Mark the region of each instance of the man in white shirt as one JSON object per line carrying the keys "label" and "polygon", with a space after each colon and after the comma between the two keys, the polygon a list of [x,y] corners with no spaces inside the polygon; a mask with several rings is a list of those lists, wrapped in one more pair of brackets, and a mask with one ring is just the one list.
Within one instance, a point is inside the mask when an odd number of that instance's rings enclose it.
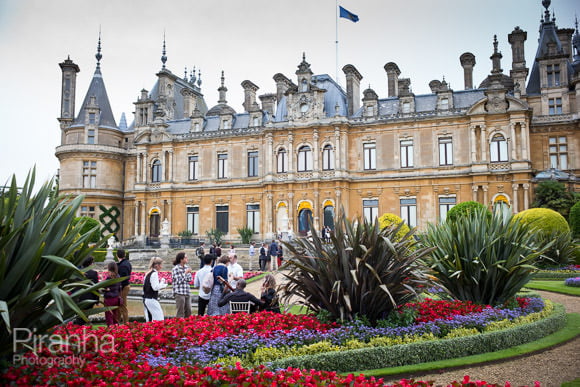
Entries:
{"label": "man in white shirt", "polygon": [[253,240],[250,244],[249,249],[249,269],[251,272],[252,268],[252,264],[255,256],[255,243]]}
{"label": "man in white shirt", "polygon": [[228,271],[229,281],[230,285],[235,289],[237,285],[238,280],[243,279],[243,269],[240,264],[237,263],[238,259],[237,255],[233,255],[233,256],[228,267]]}
{"label": "man in white shirt", "polygon": [[205,314],[206,308],[209,302],[211,292],[209,293],[204,292],[201,286],[205,277],[209,274],[213,276],[211,264],[213,260],[213,256],[210,254],[206,254],[203,259],[204,266],[196,273],[194,280],[194,287],[199,289],[198,298],[198,315],[202,316]]}

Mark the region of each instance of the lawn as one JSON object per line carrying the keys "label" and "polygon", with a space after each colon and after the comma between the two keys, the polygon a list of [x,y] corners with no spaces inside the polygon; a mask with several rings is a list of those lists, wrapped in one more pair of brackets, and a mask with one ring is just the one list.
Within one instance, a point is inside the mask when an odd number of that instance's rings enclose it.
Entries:
{"label": "lawn", "polygon": [[580,296],[580,287],[565,286],[564,280],[533,280],[526,284],[525,287],[531,289],[543,290],[575,296]]}

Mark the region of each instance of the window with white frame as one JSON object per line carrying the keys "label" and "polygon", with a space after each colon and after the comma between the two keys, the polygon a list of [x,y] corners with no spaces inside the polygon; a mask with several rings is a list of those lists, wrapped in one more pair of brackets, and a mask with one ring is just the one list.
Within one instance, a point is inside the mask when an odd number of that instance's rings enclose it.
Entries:
{"label": "window with white frame", "polygon": [[83,161],[83,188],[96,188],[97,163],[96,161]]}
{"label": "window with white frame", "polygon": [[229,232],[229,206],[227,205],[222,205],[220,206],[216,206],[216,228],[226,234]]}
{"label": "window with white frame", "polygon": [[440,101],[440,110],[448,110],[449,108],[449,99],[447,98],[442,98]]}
{"label": "window with white frame", "polygon": [[562,114],[562,99],[560,98],[550,98],[549,100],[548,98],[549,111],[549,115],[555,115]]}
{"label": "window with white frame", "polygon": [[378,216],[378,199],[364,199],[363,202],[363,214],[366,221],[370,223],[375,222],[375,220]]}
{"label": "window with white frame", "polygon": [[228,157],[229,156],[225,153],[220,153],[222,154],[218,154],[218,179],[223,179],[227,178]]}
{"label": "window with white frame", "polygon": [[95,216],[95,207],[93,206],[81,206],[80,211],[80,216],[83,217],[89,217],[94,218]]}
{"label": "window with white frame", "polygon": [[299,172],[310,171],[312,170],[312,163],[313,165],[312,156],[312,152],[310,146],[306,145],[305,145],[301,147],[300,146],[298,153],[298,170]]}
{"label": "window with white frame", "polygon": [[401,140],[400,143],[400,153],[401,167],[405,168],[414,167],[413,150],[413,140]]}
{"label": "window with white frame", "polygon": [[363,146],[364,170],[375,170],[376,168],[376,144],[374,143],[364,143]]}
{"label": "window with white frame", "polygon": [[568,169],[568,159],[567,136],[558,136],[556,137],[549,137],[550,167],[557,169],[564,170]]}
{"label": "window with white frame", "polygon": [[229,129],[231,128],[230,121],[228,120],[223,120],[223,129]]}
{"label": "window with white frame", "polygon": [[403,102],[402,107],[402,113],[410,113],[411,111],[411,106],[410,102]]}
{"label": "window with white frame", "polygon": [[547,75],[548,87],[559,86],[560,84],[560,65],[558,64],[555,64],[551,65],[547,65]]}
{"label": "window with white frame", "polygon": [[439,165],[453,165],[453,143],[451,137],[439,137]]}
{"label": "window with white frame", "polygon": [[151,182],[160,182],[161,180],[161,161],[157,159],[153,161],[151,169]]}
{"label": "window with white frame", "polygon": [[333,170],[334,168],[334,151],[332,145],[328,144],[324,146],[323,151],[322,159],[323,163],[322,168],[324,170]]}
{"label": "window with white frame", "polygon": [[278,150],[277,157],[277,173],[286,173],[288,170],[288,162],[287,153],[285,149],[286,148],[281,148]]}
{"label": "window with white frame", "polygon": [[187,207],[187,230],[191,232],[194,235],[199,235],[199,207],[197,206],[193,206],[191,207]]}
{"label": "window with white frame", "polygon": [[188,179],[191,180],[197,180],[198,178],[198,156],[196,155],[192,155],[194,156],[189,156],[189,168]]}
{"label": "window with white frame", "polygon": [[257,177],[258,175],[258,152],[256,151],[250,151],[252,152],[248,152],[248,177]]}
{"label": "window with white frame", "polygon": [[417,213],[416,198],[400,198],[400,204],[401,218],[406,222],[409,227],[417,227]]}
{"label": "window with white frame", "polygon": [[439,215],[440,221],[444,221],[446,218],[448,211],[456,205],[456,197],[454,196],[440,196],[439,199]]}
{"label": "window with white frame", "polygon": [[254,234],[255,234],[259,233],[260,229],[260,208],[259,204],[247,204],[247,227],[253,230]]}
{"label": "window with white frame", "polygon": [[498,133],[494,135],[490,143],[490,158],[491,162],[508,162],[508,151],[507,142],[504,136]]}

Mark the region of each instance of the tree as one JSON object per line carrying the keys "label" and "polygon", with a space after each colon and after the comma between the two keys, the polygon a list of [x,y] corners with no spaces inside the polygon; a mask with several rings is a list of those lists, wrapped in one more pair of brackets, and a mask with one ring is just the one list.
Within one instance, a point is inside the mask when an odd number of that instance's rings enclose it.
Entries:
{"label": "tree", "polygon": [[558,212],[567,219],[569,215],[570,209],[574,204],[576,200],[573,194],[568,191],[563,183],[557,181],[549,180],[547,181],[543,181],[538,184],[535,190],[535,199],[531,206],[534,208],[548,208]]}

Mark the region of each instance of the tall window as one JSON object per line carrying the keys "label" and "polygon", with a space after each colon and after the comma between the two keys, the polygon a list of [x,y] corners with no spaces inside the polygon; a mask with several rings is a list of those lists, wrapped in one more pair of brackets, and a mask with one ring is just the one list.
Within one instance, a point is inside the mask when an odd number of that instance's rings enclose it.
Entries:
{"label": "tall window", "polygon": [[400,200],[400,204],[401,218],[411,227],[416,227],[417,223],[416,214],[417,210],[416,203],[416,198],[405,198]]}
{"label": "tall window", "polygon": [[549,115],[553,115],[562,114],[562,99],[560,98],[551,98],[548,100],[549,104]]}
{"label": "tall window", "polygon": [[492,139],[490,145],[490,156],[491,162],[504,162],[508,161],[508,155],[507,142],[502,134],[495,134]]}
{"label": "tall window", "polygon": [[95,216],[95,207],[93,206],[81,206],[80,212],[80,216],[83,217],[89,217],[94,218]]}
{"label": "tall window", "polygon": [[197,207],[187,207],[187,230],[191,232],[195,235],[199,235],[199,207],[195,206]]}
{"label": "tall window", "polygon": [[226,154],[218,154],[218,179],[223,179],[227,178],[227,167],[228,155]]}
{"label": "tall window", "polygon": [[225,205],[226,206],[216,206],[216,228],[221,231],[227,234],[229,230],[229,206]]}
{"label": "tall window", "polygon": [[440,221],[444,221],[446,218],[447,214],[450,209],[456,205],[456,197],[439,197],[439,213]]}
{"label": "tall window", "polygon": [[402,113],[410,113],[411,111],[411,106],[410,102],[403,102],[402,107]]}
{"label": "tall window", "polygon": [[260,208],[259,204],[248,204],[247,207],[247,227],[253,230],[255,234],[260,232]]}
{"label": "tall window", "polygon": [[376,144],[374,143],[365,143],[364,145],[363,143],[364,161],[364,169],[367,170],[375,170],[376,168]]}
{"label": "tall window", "polygon": [[442,98],[440,102],[440,110],[448,110],[449,108],[449,99],[447,98]]}
{"label": "tall window", "polygon": [[154,182],[160,182],[161,180],[161,164],[160,160],[155,160],[152,165],[151,174],[151,181]]}
{"label": "tall window", "polygon": [[365,199],[367,200],[363,200],[363,214],[367,222],[374,222],[375,220],[378,216],[378,200],[376,199]]}
{"label": "tall window", "polygon": [[308,84],[306,79],[303,79],[301,83],[301,91],[303,92],[307,92],[308,90]]}
{"label": "tall window", "polygon": [[552,65],[547,65],[547,75],[548,87],[557,86],[561,85],[560,84],[560,68],[559,64],[556,64]]}
{"label": "tall window", "polygon": [[89,113],[89,124],[90,124],[94,125],[96,122],[96,113]]}
{"label": "tall window", "polygon": [[401,140],[400,143],[401,163],[401,167],[405,168],[408,167],[413,167],[414,163],[413,156],[413,140]]}
{"label": "tall window", "polygon": [[567,139],[565,136],[564,136],[557,137],[549,137],[550,164],[551,168],[559,169],[564,170],[568,169]]}
{"label": "tall window", "polygon": [[333,147],[329,144],[328,144],[324,146],[323,151],[323,164],[322,169],[325,170],[333,170],[334,168],[334,152]]}
{"label": "tall window", "polygon": [[97,170],[96,172],[97,165],[96,161],[83,161],[83,188],[96,188],[96,176]]}
{"label": "tall window", "polygon": [[196,155],[194,156],[189,156],[189,171],[188,175],[189,180],[197,180],[198,178],[198,156]]}
{"label": "tall window", "polygon": [[228,120],[223,120],[223,129],[229,129],[231,128],[230,121]]}
{"label": "tall window", "polygon": [[93,129],[88,129],[87,132],[87,144],[95,144],[95,130]]}
{"label": "tall window", "polygon": [[283,147],[278,150],[277,157],[277,172],[280,173],[286,173],[288,169],[288,160],[286,151]]}
{"label": "tall window", "polygon": [[453,165],[453,145],[451,137],[445,137],[443,138],[439,138],[439,165]]}
{"label": "tall window", "polygon": [[258,176],[258,152],[256,151],[251,151],[253,152],[248,152],[248,177],[254,177]]}
{"label": "tall window", "polygon": [[305,146],[300,147],[298,153],[298,170],[299,172],[310,171],[312,170],[312,163],[313,165],[312,157],[312,153],[311,148],[307,145],[303,145]]}

